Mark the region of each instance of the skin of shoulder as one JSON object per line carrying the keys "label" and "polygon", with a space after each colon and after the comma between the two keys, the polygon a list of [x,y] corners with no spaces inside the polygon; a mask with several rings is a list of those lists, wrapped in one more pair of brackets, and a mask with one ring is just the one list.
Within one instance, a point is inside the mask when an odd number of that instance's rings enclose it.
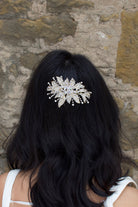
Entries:
{"label": "skin of shoulder", "polygon": [[135,189],[137,188],[127,186],[116,201],[115,200],[114,207],[138,207],[138,189]]}
{"label": "skin of shoulder", "polygon": [[1,174],[0,177],[0,207],[2,207],[2,202],[3,192],[5,184],[6,179],[8,174],[8,172]]}

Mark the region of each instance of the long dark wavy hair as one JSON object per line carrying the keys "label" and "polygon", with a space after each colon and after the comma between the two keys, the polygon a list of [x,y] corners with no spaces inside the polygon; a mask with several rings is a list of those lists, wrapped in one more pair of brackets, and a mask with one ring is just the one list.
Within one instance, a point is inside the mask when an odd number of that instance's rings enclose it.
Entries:
{"label": "long dark wavy hair", "polygon": [[[78,54],[72,54],[64,50],[56,50],[47,54],[42,60],[32,75],[23,106],[18,126],[14,134],[8,143],[7,150],[7,157],[8,163],[11,169],[21,169],[24,173],[31,170],[30,183],[30,196],[34,207],[90,207],[102,206],[103,203],[96,204],[89,199],[86,192],[86,185],[98,195],[106,197],[112,193],[109,190],[111,186],[115,184],[122,175],[121,164],[123,157],[120,147],[119,139],[121,126],[119,116],[119,110],[116,103],[108,89],[104,80],[96,68],[85,56]],[[89,103],[72,105],[66,102],[59,108],[56,101],[55,103],[53,97],[51,100],[47,94],[47,83],[52,81],[52,77],[61,76],[65,79],[69,79],[74,78],[76,82],[83,82],[87,90],[92,92]],[[35,181],[32,185],[32,178],[36,171],[38,173]],[[97,183],[98,189],[94,183]]]}

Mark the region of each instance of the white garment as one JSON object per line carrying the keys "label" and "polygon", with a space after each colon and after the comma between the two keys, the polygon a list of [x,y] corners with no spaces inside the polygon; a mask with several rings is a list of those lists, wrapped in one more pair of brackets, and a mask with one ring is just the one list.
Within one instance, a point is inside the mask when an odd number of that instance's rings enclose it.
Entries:
{"label": "white garment", "polygon": [[[10,205],[10,203],[16,203],[26,205],[30,205],[30,206],[34,205],[30,202],[16,201],[12,201],[11,198],[12,187],[16,178],[16,177],[20,171],[19,169],[14,169],[16,170],[11,170],[8,174],[6,180],[4,189],[2,203],[2,207],[9,207]],[[137,185],[131,177],[123,177],[122,179],[121,177],[116,186],[114,186],[109,190],[114,192],[111,196],[107,197],[107,198],[104,202],[104,207],[113,207],[113,204],[118,198],[122,192],[129,183],[134,183],[137,188]]]}
{"label": "white garment", "polygon": [[133,179],[131,177],[127,176],[128,177],[124,177],[120,178],[120,179],[117,183],[117,185],[112,186],[110,190],[111,192],[115,192],[110,196],[108,196],[104,202],[104,207],[113,207],[114,202],[118,199],[122,192],[129,183],[133,183],[137,188],[137,185]]}
{"label": "white garment", "polygon": [[32,206],[33,204],[30,202],[16,201],[12,201],[11,198],[11,194],[13,185],[16,178],[16,177],[20,171],[19,169],[17,169],[13,170],[9,171],[9,172],[7,176],[4,189],[2,201],[2,207],[9,207],[10,205],[10,203],[15,203],[19,204],[28,205]]}

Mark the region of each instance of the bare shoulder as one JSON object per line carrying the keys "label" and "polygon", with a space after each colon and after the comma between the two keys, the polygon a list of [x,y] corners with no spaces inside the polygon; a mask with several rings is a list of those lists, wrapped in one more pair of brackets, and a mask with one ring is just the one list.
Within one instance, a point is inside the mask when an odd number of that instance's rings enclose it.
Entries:
{"label": "bare shoulder", "polygon": [[127,186],[121,194],[114,204],[114,207],[125,207],[123,206],[128,207],[137,207],[138,205],[138,190],[135,188]]}
{"label": "bare shoulder", "polygon": [[0,176],[0,207],[2,204],[2,199],[4,187],[5,183],[8,173],[7,171],[6,173],[5,173],[1,175]]}

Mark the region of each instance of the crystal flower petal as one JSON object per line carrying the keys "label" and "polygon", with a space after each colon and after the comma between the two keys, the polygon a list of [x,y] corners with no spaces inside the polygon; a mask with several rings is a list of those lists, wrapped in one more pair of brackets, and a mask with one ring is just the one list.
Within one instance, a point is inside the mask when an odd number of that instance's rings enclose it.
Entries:
{"label": "crystal flower petal", "polygon": [[62,97],[58,102],[58,107],[61,107],[64,103],[66,99],[65,100],[65,96],[64,98]]}

